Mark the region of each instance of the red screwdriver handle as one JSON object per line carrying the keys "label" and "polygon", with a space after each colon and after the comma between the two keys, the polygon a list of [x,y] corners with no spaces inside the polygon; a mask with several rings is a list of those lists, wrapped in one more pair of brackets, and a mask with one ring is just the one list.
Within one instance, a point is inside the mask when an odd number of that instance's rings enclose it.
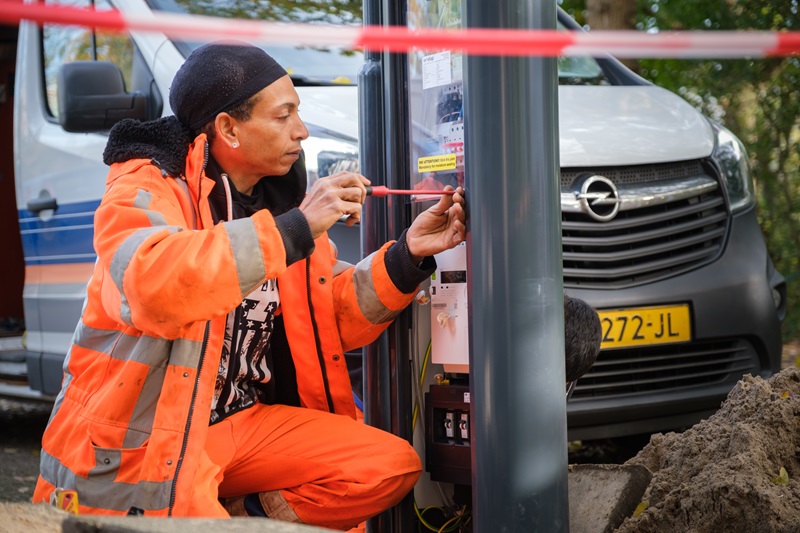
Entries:
{"label": "red screwdriver handle", "polygon": [[384,197],[389,194],[389,189],[384,186],[366,186],[366,192],[367,196]]}

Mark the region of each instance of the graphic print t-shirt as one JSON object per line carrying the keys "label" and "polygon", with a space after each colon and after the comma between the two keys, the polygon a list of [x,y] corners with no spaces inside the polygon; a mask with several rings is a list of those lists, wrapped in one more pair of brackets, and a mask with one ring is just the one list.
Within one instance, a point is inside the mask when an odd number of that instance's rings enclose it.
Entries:
{"label": "graphic print t-shirt", "polygon": [[249,294],[240,305],[228,315],[224,342],[211,409],[210,424],[215,423],[236,412],[251,406],[258,401],[259,392],[256,385],[266,383],[270,380],[271,374],[268,365],[268,354],[276,315],[280,313],[280,300],[275,279],[267,281]]}

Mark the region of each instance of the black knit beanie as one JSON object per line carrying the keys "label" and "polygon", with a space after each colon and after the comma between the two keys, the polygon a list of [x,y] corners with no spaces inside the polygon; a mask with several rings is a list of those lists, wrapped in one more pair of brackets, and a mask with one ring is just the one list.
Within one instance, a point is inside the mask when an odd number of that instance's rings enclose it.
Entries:
{"label": "black knit beanie", "polygon": [[216,42],[207,44],[194,50],[179,69],[172,82],[169,99],[172,110],[181,123],[196,131],[215,117],[219,113],[237,106],[287,73],[273,58],[260,48],[244,43]]}

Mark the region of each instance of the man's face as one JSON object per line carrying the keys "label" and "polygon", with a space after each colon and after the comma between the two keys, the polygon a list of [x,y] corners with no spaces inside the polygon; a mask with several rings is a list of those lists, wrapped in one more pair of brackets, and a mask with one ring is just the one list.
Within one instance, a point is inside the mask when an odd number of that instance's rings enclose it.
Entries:
{"label": "man's face", "polygon": [[298,115],[299,97],[289,76],[285,75],[257,93],[259,97],[248,120],[236,122],[240,145],[238,151],[239,160],[246,172],[262,176],[277,176],[286,174],[301,154],[301,141],[308,137],[308,130]]}

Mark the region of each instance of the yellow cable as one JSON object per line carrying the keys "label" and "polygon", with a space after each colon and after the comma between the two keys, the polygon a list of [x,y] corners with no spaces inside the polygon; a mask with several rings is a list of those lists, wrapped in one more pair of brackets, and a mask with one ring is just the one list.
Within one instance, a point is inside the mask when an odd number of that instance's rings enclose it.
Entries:
{"label": "yellow cable", "polygon": [[414,502],[414,508],[418,518],[421,524],[425,526],[429,531],[434,531],[434,532],[438,531],[436,527],[431,525],[424,519],[423,514],[427,511],[431,509],[439,509],[443,511],[442,507],[437,507],[433,506],[420,510],[415,500]]}
{"label": "yellow cable", "polygon": [[460,522],[464,517],[464,512],[466,509],[466,507],[462,508],[462,512],[445,522],[437,532],[438,533],[444,533],[449,532],[454,530],[460,526]]}
{"label": "yellow cable", "polygon": [[[423,365],[420,371],[420,375],[418,379],[418,386],[421,390],[431,353],[431,341],[429,341],[423,362]],[[416,428],[416,424],[419,412],[420,407],[418,401],[414,404],[414,409],[412,417],[412,433]]]}

